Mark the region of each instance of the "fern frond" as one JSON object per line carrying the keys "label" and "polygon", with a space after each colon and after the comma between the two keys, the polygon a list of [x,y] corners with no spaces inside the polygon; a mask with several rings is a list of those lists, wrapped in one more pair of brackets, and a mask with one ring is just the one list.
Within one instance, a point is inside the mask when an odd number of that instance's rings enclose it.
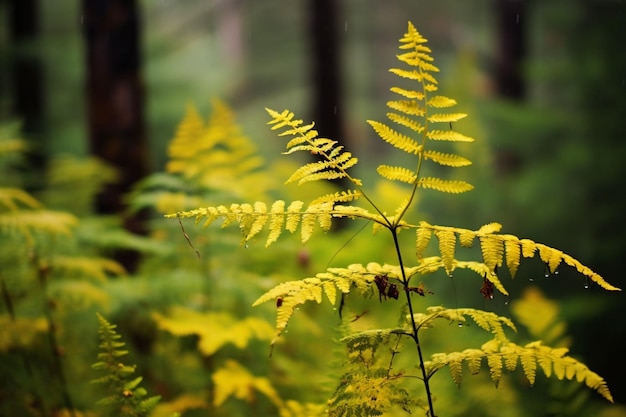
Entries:
{"label": "fern frond", "polygon": [[414,184],[417,178],[414,172],[408,169],[403,167],[384,165],[380,165],[377,167],[377,171],[382,177],[392,181],[398,181],[410,184]]}
{"label": "fern frond", "polygon": [[106,281],[108,276],[113,275],[121,276],[127,273],[123,266],[117,262],[111,259],[103,258],[71,257],[54,257],[51,262],[50,266],[52,271],[55,275],[61,275],[67,277],[77,276],[80,277],[92,278],[98,281],[102,282]]}
{"label": "fern frond", "polygon": [[424,158],[431,160],[441,165],[453,167],[460,167],[472,165],[471,161],[458,155],[446,153],[435,151],[425,150],[423,154]]}
{"label": "fern frond", "polygon": [[418,180],[418,185],[423,188],[427,188],[447,193],[461,193],[469,191],[473,189],[472,185],[464,181],[456,180],[444,180],[439,178],[427,177],[423,177]]}
{"label": "fern frond", "polygon": [[4,354],[21,349],[32,347],[37,337],[44,334],[48,331],[48,323],[44,317],[33,318],[19,317],[12,317],[4,313],[0,315],[0,328],[2,328],[2,337],[0,337],[0,352]]}
{"label": "fern frond", "polygon": [[427,117],[427,120],[432,123],[447,123],[456,122],[468,116],[464,113],[437,113],[439,114],[434,114]]}
{"label": "fern frond", "polygon": [[2,206],[10,211],[17,211],[21,205],[22,206],[33,209],[42,207],[42,204],[30,194],[18,188],[0,188],[0,207]]}
{"label": "fern frond", "polygon": [[443,228],[435,230],[435,235],[438,239],[439,243],[439,250],[444,267],[446,272],[448,276],[451,276],[454,266],[454,260],[456,241],[456,235],[452,229],[444,229]]}
{"label": "fern frond", "polygon": [[[474,238],[479,238],[484,264],[492,271],[506,263],[513,277],[516,273],[522,257],[529,258],[534,257],[537,252],[540,258],[548,267],[551,272],[555,272],[560,264],[564,263],[574,268],[580,273],[606,290],[613,291],[621,291],[621,289],[612,285],[604,280],[601,276],[571,256],[541,243],[537,243],[529,239],[521,239],[511,234],[500,234],[501,225],[497,223],[492,223],[482,226],[478,231],[445,226],[433,226],[421,221],[417,228],[418,237],[427,233],[418,229],[425,228],[433,231],[436,235],[440,234],[446,238],[447,243],[442,250],[440,246],[440,252],[447,263],[446,272],[453,264],[450,253],[454,254],[454,248],[449,247],[453,240],[449,233],[459,236],[460,243],[464,246],[470,246]],[[495,274],[491,274],[485,277],[490,280]],[[491,281],[497,286],[496,281]]]}
{"label": "fern frond", "polygon": [[234,223],[239,224],[242,235],[242,243],[248,242],[264,230],[268,229],[268,236],[266,240],[267,247],[276,241],[284,229],[294,234],[299,225],[301,230],[301,241],[304,243],[309,240],[316,225],[325,231],[330,229],[333,215],[339,217],[344,216],[344,212],[338,212],[333,209],[333,200],[312,204],[303,210],[304,203],[300,201],[294,201],[285,209],[285,202],[280,200],[273,203],[268,213],[266,203],[258,202],[252,204],[232,204],[228,207],[222,205],[196,209],[165,215],[169,218],[184,218],[193,217],[198,222],[204,221],[205,228],[219,219],[223,221],[221,227],[226,227]]}
{"label": "fern frond", "polygon": [[422,151],[423,147],[411,138],[396,131],[384,124],[376,121],[368,120],[368,122],[380,137],[382,139],[397,148],[411,154],[418,154]]}
{"label": "fern frond", "polygon": [[142,377],[133,377],[135,366],[129,366],[122,363],[120,358],[128,354],[128,351],[122,349],[126,343],[120,341],[121,337],[115,330],[117,326],[111,324],[99,314],[97,314],[99,325],[100,352],[97,356],[97,362],[92,365],[93,369],[107,372],[104,376],[90,381],[95,384],[105,384],[109,395],[96,402],[99,405],[111,407],[116,415],[122,417],[136,417],[147,416],[160,399],[160,395],[146,398],[147,391],[138,385],[142,382]]}
{"label": "fern frond", "polygon": [[416,100],[395,100],[387,102],[387,106],[391,109],[407,115],[422,117],[426,114],[426,110],[423,104]]}
{"label": "fern frond", "polygon": [[331,160],[326,160],[309,163],[296,170],[286,182],[287,183],[297,182],[300,185],[305,182],[321,180],[329,180],[343,178],[347,175],[346,170],[354,166],[359,161],[348,152],[344,152],[339,156]]}
{"label": "fern frond", "polygon": [[259,392],[269,399],[279,410],[283,407],[283,402],[278,393],[269,380],[264,377],[254,376],[250,371],[234,360],[228,358],[222,366],[213,373],[212,378],[215,389],[213,401],[214,406],[219,407],[231,396],[244,401],[252,403],[257,400],[256,392]]}
{"label": "fern frond", "polygon": [[468,317],[482,329],[494,335],[497,340],[503,340],[508,341],[504,330],[505,326],[516,331],[516,327],[510,319],[506,317],[498,315],[494,313],[470,308],[447,308],[440,306],[428,307],[426,314],[420,313],[416,314],[415,318],[418,328],[430,327],[430,323],[436,319],[444,319],[456,323],[465,323]]}
{"label": "fern frond", "polygon": [[425,250],[429,243],[432,235],[432,230],[428,228],[418,227],[416,230],[416,255],[418,259],[422,259],[424,250]]}
{"label": "fern frond", "polygon": [[244,349],[253,339],[270,340],[274,333],[273,326],[264,320],[253,317],[238,319],[225,312],[199,312],[189,308],[181,307],[173,307],[165,314],[153,313],[152,316],[158,328],[177,336],[197,335],[198,339],[198,349],[204,356],[211,356],[226,345],[232,344],[239,349]]}
{"label": "fern frond", "polygon": [[437,95],[439,96],[434,96],[429,99],[427,103],[429,107],[440,108],[446,108],[451,107],[457,104],[456,100],[443,96]]}
{"label": "fern frond", "polygon": [[408,128],[414,131],[419,134],[420,134],[424,131],[425,127],[418,121],[405,116],[389,112],[391,113],[387,113],[387,117],[392,121],[400,125]]}
{"label": "fern frond", "polygon": [[11,234],[19,233],[29,240],[35,234],[46,234],[53,235],[70,236],[74,227],[78,224],[78,219],[70,213],[47,210],[22,210],[14,212],[8,212],[0,213],[0,232]]}
{"label": "fern frond", "polygon": [[544,345],[539,341],[532,342],[520,347],[514,343],[503,341],[492,341],[483,345],[482,349],[486,354],[487,358],[494,358],[492,361],[496,368],[492,373],[492,378],[497,384],[502,373],[497,370],[497,361],[501,363],[503,358],[508,365],[507,370],[514,370],[519,357],[524,373],[531,385],[535,383],[537,364],[547,378],[554,374],[559,380],[565,379],[570,380],[575,379],[579,382],[584,382],[587,387],[595,390],[608,401],[614,402],[605,380],[582,363],[571,356],[567,356],[568,348],[552,348]]}
{"label": "fern frond", "polygon": [[[179,175],[186,180],[182,185],[174,188],[175,191],[184,191],[188,193],[190,187],[203,192],[210,191],[219,191],[238,198],[259,199],[275,186],[275,180],[269,173],[259,170],[265,163],[263,158],[258,154],[255,143],[244,134],[239,126],[231,109],[219,100],[212,100],[212,109],[206,123],[193,106],[188,106],[185,115],[168,147],[169,160],[165,168],[169,174]],[[167,195],[162,195],[158,204],[162,207],[171,206]]]}
{"label": "fern frond", "polygon": [[479,235],[479,239],[484,262],[492,271],[498,267],[502,266],[502,263],[504,251],[504,247],[502,239],[499,239],[492,234],[487,234],[485,235]]}
{"label": "fern frond", "polygon": [[321,196],[313,200],[310,204],[319,204],[327,202],[338,203],[345,203],[353,201],[359,198],[363,195],[360,191],[354,190],[347,190],[345,191],[337,192]]}
{"label": "fern frond", "polygon": [[305,151],[323,157],[321,161],[307,164],[296,171],[287,181],[288,183],[298,181],[299,184],[310,181],[327,180],[346,178],[357,186],[362,186],[362,181],[348,174],[348,169],[352,167],[358,163],[358,159],[349,152],[344,151],[343,146],[339,145],[337,141],[318,137],[318,132],[313,129],[314,124],[303,125],[303,121],[295,118],[294,114],[286,110],[281,113],[271,109],[265,108],[272,119],[266,124],[271,125],[271,130],[278,130],[286,127],[287,129],[279,133],[279,136],[290,136],[294,137],[287,143],[285,155],[298,151]]}
{"label": "fern frond", "polygon": [[[345,294],[350,293],[353,287],[360,293],[365,293],[371,290],[375,277],[384,275],[391,279],[399,280],[402,274],[398,266],[370,263],[365,266],[361,264],[353,264],[345,268],[329,268],[324,272],[318,273],[313,277],[281,283],[264,294],[252,304],[256,306],[272,300],[280,300],[277,304],[276,333],[275,337],[271,344],[274,345],[278,338],[283,332],[296,309],[301,305],[309,301],[314,301],[319,304],[323,301],[323,294],[333,306],[336,302],[337,290]],[[415,273],[415,269],[409,269],[405,272],[410,275]]]}
{"label": "fern frond", "polygon": [[447,131],[439,130],[428,130],[426,133],[427,138],[431,140],[438,141],[466,142],[473,142],[474,139],[452,130],[445,130]]}

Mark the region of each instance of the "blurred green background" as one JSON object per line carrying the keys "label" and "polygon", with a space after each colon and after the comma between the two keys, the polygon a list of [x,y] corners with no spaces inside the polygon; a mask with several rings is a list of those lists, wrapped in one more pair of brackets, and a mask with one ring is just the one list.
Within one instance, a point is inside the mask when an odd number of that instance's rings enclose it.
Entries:
{"label": "blurred green background", "polygon": [[[477,189],[461,196],[424,195],[418,210],[428,222],[474,228],[491,221],[502,222],[504,231],[551,245],[577,257],[619,288],[626,285],[622,275],[626,239],[624,179],[626,175],[624,130],[626,117],[626,2],[619,0],[440,0],[436,1],[366,0],[318,1],[252,0],[38,1],[0,1],[0,124],[21,123],[22,136],[32,145],[28,161],[21,171],[28,191],[44,189],[46,169],[56,155],[83,157],[95,154],[135,178],[126,178],[125,186],[111,191],[118,200],[140,176],[163,170],[167,160],[167,145],[191,102],[205,115],[211,110],[210,99],[219,98],[232,108],[240,125],[270,163],[276,159],[284,146],[266,126],[265,107],[290,110],[306,120],[317,120],[320,133],[343,141],[360,159],[360,176],[368,178],[376,165],[394,154],[380,143],[364,120],[383,120],[394,79],[387,69],[396,65],[397,41],[405,31],[409,19],[428,40],[440,70],[441,93],[455,98],[470,117],[459,123],[458,129],[478,140],[463,153],[475,163],[464,175]],[[537,286],[559,303],[573,341],[571,351],[607,380],[617,402],[626,404],[625,305],[622,293],[607,293],[598,288],[585,289],[585,280],[569,270],[545,279],[543,265],[529,263],[507,284],[514,300],[526,286]],[[474,282],[467,287],[458,279],[454,287],[442,286],[437,294],[449,304],[472,305],[506,314],[509,300],[483,301]],[[105,144],[112,132],[99,135],[98,128],[122,123],[139,129],[123,140],[132,142],[137,134],[139,172]],[[113,115],[98,104],[106,89],[95,92],[91,79],[132,77],[132,87],[125,87],[105,105],[122,107]],[[111,214],[101,196],[96,211]],[[318,261],[322,269],[334,254],[330,252]],[[120,21],[137,25],[135,29],[118,27]],[[131,67],[118,71],[116,65]]]}

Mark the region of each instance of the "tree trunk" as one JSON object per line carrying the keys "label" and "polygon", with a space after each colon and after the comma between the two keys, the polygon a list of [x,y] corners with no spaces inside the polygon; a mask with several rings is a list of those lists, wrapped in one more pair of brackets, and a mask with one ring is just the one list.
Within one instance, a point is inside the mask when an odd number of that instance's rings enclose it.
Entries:
{"label": "tree trunk", "polygon": [[339,11],[338,0],[310,0],[309,4],[311,52],[312,84],[313,84],[312,117],[316,124],[316,128],[321,136],[330,138],[345,143],[342,106],[341,66],[339,57],[340,45],[337,22]]}
{"label": "tree trunk", "polygon": [[523,73],[523,65],[526,52],[526,36],[527,4],[526,0],[496,0],[496,16],[497,26],[496,37],[498,41],[498,47],[496,61],[496,72],[495,77],[497,93],[504,98],[520,101],[525,98],[526,88]]}
{"label": "tree trunk", "polygon": [[28,181],[28,188],[36,189],[40,187],[46,167],[46,145],[43,140],[44,110],[44,72],[36,43],[39,37],[40,29],[37,0],[11,0],[9,4],[9,33],[13,55],[10,68],[12,92],[12,114],[22,122],[22,132],[31,145],[28,157],[29,169],[34,177],[32,181]]}
{"label": "tree trunk", "polygon": [[[144,215],[130,216],[124,213],[123,197],[135,183],[148,173],[148,152],[144,121],[144,91],[141,77],[140,28],[137,2],[129,0],[83,0],[84,32],[86,48],[87,72],[86,88],[88,117],[88,132],[91,152],[118,170],[121,179],[115,184],[107,185],[96,201],[96,212],[104,214],[117,214],[123,216],[125,228],[134,233],[144,233]],[[134,270],[139,256],[134,253],[118,253],[116,258],[129,269]]]}

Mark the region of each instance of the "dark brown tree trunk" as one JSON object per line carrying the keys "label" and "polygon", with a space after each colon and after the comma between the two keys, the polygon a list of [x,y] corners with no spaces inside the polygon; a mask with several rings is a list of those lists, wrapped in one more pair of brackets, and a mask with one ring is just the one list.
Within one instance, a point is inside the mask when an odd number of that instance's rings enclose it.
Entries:
{"label": "dark brown tree trunk", "polygon": [[[121,178],[116,184],[108,185],[98,197],[96,203],[96,211],[103,214],[118,214],[123,216],[125,226],[130,232],[144,233],[143,215],[131,216],[124,214],[123,196],[131,189],[134,184],[148,173],[148,153],[144,119],[144,93],[141,75],[140,26],[137,2],[130,0],[83,0],[84,32],[86,49],[87,69],[86,87],[90,149],[93,155],[100,158],[117,169]],[[137,253],[121,253],[116,256],[128,269],[133,270],[138,259]]]}
{"label": "dark brown tree trunk", "polygon": [[316,128],[321,136],[330,138],[345,143],[345,139],[343,123],[342,100],[341,67],[339,56],[340,48],[340,41],[338,33],[339,0],[310,0],[310,29],[312,81],[313,85],[312,116],[316,123]]}
{"label": "dark brown tree trunk", "polygon": [[502,97],[514,100],[521,100],[525,98],[526,89],[523,71],[523,66],[526,53],[526,40],[527,0],[495,0],[496,20],[497,24],[496,37],[498,44],[495,79],[497,92]]}
{"label": "dark brown tree trunk", "polygon": [[31,145],[29,153],[29,167],[34,176],[33,181],[28,181],[28,187],[38,188],[41,184],[46,165],[46,145],[43,140],[44,110],[44,73],[42,63],[36,45],[40,32],[40,27],[37,0],[11,0],[9,4],[9,33],[13,56],[10,71],[12,94],[12,114],[22,122],[22,133]]}

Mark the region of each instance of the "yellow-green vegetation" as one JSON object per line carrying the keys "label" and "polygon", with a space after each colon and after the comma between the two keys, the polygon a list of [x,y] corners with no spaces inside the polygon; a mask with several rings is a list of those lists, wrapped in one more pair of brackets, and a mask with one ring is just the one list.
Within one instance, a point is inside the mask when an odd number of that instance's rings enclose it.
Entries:
{"label": "yellow-green vegetation", "polygon": [[[346,297],[356,292],[366,296],[377,295],[379,301],[402,298],[406,306],[397,309],[400,318],[398,327],[349,332],[342,340],[347,350],[347,363],[328,404],[330,416],[367,416],[422,409],[427,416],[435,416],[435,394],[431,388],[432,377],[442,368],[448,367],[455,384],[462,385],[464,362],[472,375],[487,369],[493,382],[499,384],[504,371],[512,372],[520,365],[529,383],[534,384],[539,368],[545,375],[584,383],[612,403],[612,396],[604,380],[576,359],[567,355],[567,348],[551,348],[538,339],[519,346],[510,339],[505,329],[516,330],[510,318],[475,309],[423,306],[422,297],[429,295],[425,285],[439,270],[450,276],[458,269],[469,269],[478,275],[482,296],[491,300],[495,291],[508,294],[500,276],[504,266],[515,276],[522,258],[538,257],[552,273],[562,264],[572,267],[589,280],[610,291],[620,291],[575,258],[547,245],[500,232],[501,224],[489,223],[475,230],[429,224],[415,216],[416,195],[428,189],[452,194],[470,191],[473,186],[461,179],[424,174],[431,165],[458,168],[471,164],[469,160],[445,149],[445,144],[474,141],[453,128],[466,114],[452,111],[457,101],[438,93],[437,69],[425,38],[409,23],[407,32],[400,41],[399,68],[390,69],[408,85],[390,88],[400,98],[387,102],[389,122],[367,121],[381,139],[412,158],[411,167],[380,164],[376,170],[383,179],[404,184],[406,196],[390,215],[366,188],[366,183],[351,172],[359,160],[345,149],[338,140],[319,137],[313,123],[305,123],[289,111],[268,110],[271,128],[287,139],[285,154],[304,152],[316,159],[299,167],[286,181],[301,184],[342,179],[350,184],[351,188],[315,196],[308,202],[298,199],[212,205],[168,214],[173,219],[194,218],[205,226],[221,220],[222,227],[236,225],[245,246],[264,232],[266,246],[273,245],[286,230],[293,234],[299,230],[301,243],[309,242],[316,228],[329,232],[335,218],[361,219],[372,223],[374,232],[389,234],[395,255],[393,262],[386,264],[372,262],[351,264],[343,268],[329,268],[310,277],[280,283],[257,299],[254,306],[273,300],[277,309],[276,333],[271,345],[283,334],[296,309],[309,301],[321,303],[326,299],[341,310]],[[469,320],[493,337],[481,345],[459,351],[435,353],[426,358],[422,334],[433,327],[436,318],[462,324]],[[476,241],[480,250],[479,260],[463,260],[456,246],[472,247]],[[414,243],[408,247],[401,245],[399,232],[411,229],[415,235]],[[425,251],[435,249],[435,255],[425,257]],[[434,234],[438,245],[429,245]],[[398,363],[413,365],[401,368]]]}

